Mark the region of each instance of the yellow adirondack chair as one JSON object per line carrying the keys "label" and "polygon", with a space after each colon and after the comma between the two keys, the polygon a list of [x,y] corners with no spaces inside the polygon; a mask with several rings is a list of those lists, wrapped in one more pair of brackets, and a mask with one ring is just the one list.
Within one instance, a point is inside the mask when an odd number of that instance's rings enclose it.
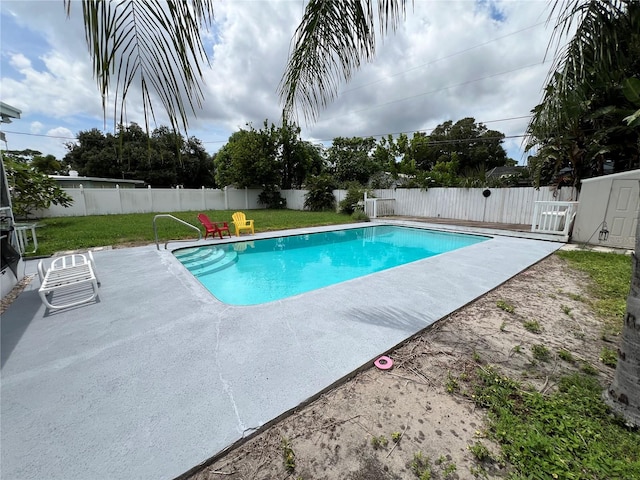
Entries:
{"label": "yellow adirondack chair", "polygon": [[247,220],[245,214],[242,212],[235,212],[232,216],[235,229],[236,236],[240,236],[240,232],[244,230],[245,231],[249,231],[254,235],[254,220]]}

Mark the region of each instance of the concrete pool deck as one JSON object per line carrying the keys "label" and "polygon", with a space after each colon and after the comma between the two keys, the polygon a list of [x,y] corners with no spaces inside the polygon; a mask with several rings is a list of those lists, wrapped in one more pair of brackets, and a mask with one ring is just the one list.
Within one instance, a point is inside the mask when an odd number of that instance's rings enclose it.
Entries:
{"label": "concrete pool deck", "polygon": [[[254,306],[228,306],[218,301],[175,259],[170,250],[157,250],[155,245],[93,252],[102,285],[96,302],[58,311],[46,311],[37,293],[40,283],[36,277],[2,316],[1,424],[1,479],[170,479],[179,476],[324,390],[428,326],[494,288],[561,247],[561,243],[497,236],[486,242],[276,302]],[[242,238],[246,240],[355,227],[354,225],[266,233]],[[27,273],[35,273],[36,261],[28,261]],[[174,250],[189,244],[171,243]]]}

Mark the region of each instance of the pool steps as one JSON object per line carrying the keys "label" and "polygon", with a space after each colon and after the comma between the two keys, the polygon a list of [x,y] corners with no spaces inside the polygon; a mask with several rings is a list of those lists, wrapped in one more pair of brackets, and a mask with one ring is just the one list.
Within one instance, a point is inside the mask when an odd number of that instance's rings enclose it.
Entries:
{"label": "pool steps", "polygon": [[207,275],[219,271],[228,267],[237,262],[238,258],[238,254],[234,251],[228,252],[218,248],[199,247],[195,248],[184,249],[174,252],[175,255],[192,274],[198,277]]}

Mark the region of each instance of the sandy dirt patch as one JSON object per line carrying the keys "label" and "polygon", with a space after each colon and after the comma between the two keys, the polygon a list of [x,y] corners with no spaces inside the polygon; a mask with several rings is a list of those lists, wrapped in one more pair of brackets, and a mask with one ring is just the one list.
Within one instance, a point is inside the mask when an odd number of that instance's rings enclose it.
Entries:
{"label": "sandy dirt patch", "polygon": [[[486,471],[486,478],[503,478],[508,472],[508,467],[479,465],[467,447],[480,440],[498,453],[499,448],[485,437],[486,413],[455,391],[458,380],[476,369],[478,365],[494,365],[511,377],[531,384],[539,391],[553,391],[559,376],[589,365],[595,368],[603,384],[611,381],[614,371],[599,361],[599,353],[605,342],[602,338],[602,321],[597,318],[588,303],[587,277],[569,268],[565,261],[553,255],[484,296],[425,330],[390,353],[395,363],[391,371],[382,371],[372,366],[357,373],[350,379],[279,421],[244,443],[220,456],[212,463],[185,477],[191,480],[248,479],[360,480],[415,479],[411,464],[417,454],[429,458],[434,466],[433,479],[475,479],[480,466]],[[535,360],[531,351],[536,344],[549,348],[551,359],[545,362]],[[578,361],[572,365],[557,357],[560,349],[568,350]],[[287,472],[282,452],[290,452],[296,468]],[[288,372],[294,382],[296,372]],[[536,323],[541,333],[534,333]]]}

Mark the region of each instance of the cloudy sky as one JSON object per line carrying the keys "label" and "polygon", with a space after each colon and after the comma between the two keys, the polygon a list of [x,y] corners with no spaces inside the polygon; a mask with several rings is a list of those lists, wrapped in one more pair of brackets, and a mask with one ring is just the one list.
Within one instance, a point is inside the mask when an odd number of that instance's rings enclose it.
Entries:
{"label": "cloudy sky", "polygon": [[[416,0],[396,33],[378,40],[376,60],[362,68],[349,83],[342,86],[338,98],[310,125],[301,120],[303,139],[328,145],[336,136],[374,136],[430,130],[445,121],[471,117],[509,136],[504,145],[512,158],[524,163],[521,143],[531,109],[539,103],[551,58],[544,58],[553,26],[546,23],[550,2],[537,0],[494,1],[490,0]],[[2,126],[10,150],[30,148],[62,158],[66,152],[65,144],[73,140],[78,132],[94,128],[112,132],[114,119],[108,115],[106,125],[85,42],[79,2],[73,2],[71,19],[66,18],[62,0],[1,0],[0,100],[22,110],[22,119]],[[224,0],[215,4],[216,24],[204,37],[211,60],[211,68],[205,71],[204,107],[190,122],[189,134],[200,138],[210,153],[217,151],[233,132],[251,122],[258,129],[266,119],[278,124],[282,107],[276,91],[286,64],[291,39],[303,13],[304,0]],[[139,104],[133,96],[127,110],[128,120],[144,124]]]}

